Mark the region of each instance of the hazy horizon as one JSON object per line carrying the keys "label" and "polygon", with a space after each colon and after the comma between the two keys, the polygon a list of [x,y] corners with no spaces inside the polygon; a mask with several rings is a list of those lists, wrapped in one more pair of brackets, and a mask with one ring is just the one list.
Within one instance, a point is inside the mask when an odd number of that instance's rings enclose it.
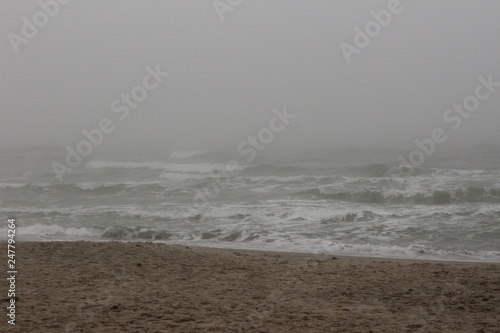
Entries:
{"label": "hazy horizon", "polygon": [[[269,149],[280,151],[339,148],[343,147],[412,149],[415,140],[429,138],[434,128],[444,128],[450,139],[441,147],[472,146],[485,143],[500,144],[499,122],[500,93],[494,92],[456,131],[443,121],[444,112],[474,93],[480,76],[500,81],[498,69],[500,22],[497,18],[500,3],[461,1],[401,1],[402,11],[358,54],[354,54],[351,63],[347,62],[339,45],[343,42],[353,44],[354,27],[362,27],[373,18],[371,12],[387,9],[387,1],[355,2],[304,1],[266,2],[260,0],[243,3],[220,20],[211,2],[185,1],[151,2],[143,6],[134,1],[72,2],[60,7],[59,12],[15,53],[8,37],[9,32],[21,35],[24,15],[31,21],[34,14],[41,10],[36,2],[20,1],[3,3],[0,34],[4,36],[0,53],[0,97],[2,108],[0,127],[0,148],[17,148],[37,145],[74,146],[83,139],[82,130],[97,128],[101,119],[110,118],[115,122],[116,130],[107,136],[99,149],[172,151],[196,149],[234,151],[240,142],[268,125],[275,109],[287,108],[288,112],[297,116],[285,130],[275,137]],[[125,120],[120,122],[111,107],[112,102],[141,83],[149,66],[170,73]]]}

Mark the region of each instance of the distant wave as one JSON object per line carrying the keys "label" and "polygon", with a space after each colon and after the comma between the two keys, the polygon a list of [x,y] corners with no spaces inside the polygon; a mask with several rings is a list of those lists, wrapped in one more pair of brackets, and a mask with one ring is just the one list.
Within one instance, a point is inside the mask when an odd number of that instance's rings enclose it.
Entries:
{"label": "distant wave", "polygon": [[170,159],[185,159],[193,157],[198,155],[202,155],[206,153],[206,151],[173,151],[169,156]]}
{"label": "distant wave", "polygon": [[29,184],[25,183],[0,183],[0,188],[6,189],[11,188],[21,188]]}
{"label": "distant wave", "polygon": [[326,224],[340,222],[356,222],[373,221],[382,217],[382,215],[379,215],[371,211],[364,211],[360,212],[353,212],[342,214],[337,215],[327,218],[325,218],[320,221],[322,224]]}
{"label": "distant wave", "polygon": [[242,176],[289,176],[306,175],[323,176],[327,175],[332,176],[342,176],[366,178],[399,177],[409,177],[436,172],[436,170],[428,168],[415,168],[412,170],[394,165],[384,164],[371,164],[362,166],[346,167],[330,167],[325,166],[317,167],[277,166],[266,164],[262,164],[263,165],[250,166],[244,169],[241,173]]}
{"label": "distant wave", "polygon": [[207,174],[189,173],[168,172],[162,172],[159,177],[163,179],[166,179],[172,181],[179,181],[198,180],[207,179]]}
{"label": "distant wave", "polygon": [[372,164],[367,166],[359,167],[348,168],[341,171],[341,174],[345,175],[361,177],[385,177],[389,175],[390,171],[390,167],[386,165],[382,164]]}
{"label": "distant wave", "polygon": [[242,171],[240,175],[243,176],[276,176],[291,175],[295,175],[303,169],[295,167],[291,167],[275,166],[265,164],[263,165],[249,166]]}
{"label": "distant wave", "polygon": [[406,193],[387,193],[382,190],[341,191],[335,192],[325,192],[321,189],[317,188],[301,192],[303,194],[312,195],[318,199],[345,201],[349,201],[363,203],[379,204],[386,203],[403,203],[426,204],[436,205],[456,203],[477,203],[481,202],[492,203],[500,203],[500,189],[490,188],[490,189],[479,187],[468,187],[464,188],[459,188],[455,190],[436,190],[428,192]]}
{"label": "distant wave", "polygon": [[145,168],[153,170],[161,170],[169,172],[192,173],[198,173],[205,174],[215,172],[224,172],[228,169],[226,164],[198,163],[185,164],[152,162],[119,162],[97,161],[92,161],[87,164],[87,168],[99,169],[100,168],[134,169],[139,168]]}
{"label": "distant wave", "polygon": [[240,177],[245,181],[254,182],[265,182],[288,183],[301,183],[299,182],[308,183],[312,183],[317,182],[321,183],[325,182],[329,183],[341,179],[334,176],[323,176],[301,175],[291,175],[289,176],[244,176]]}
{"label": "distant wave", "polygon": [[105,220],[123,220],[124,218],[130,220],[149,220],[160,221],[197,222],[208,220],[213,220],[224,219],[238,221],[248,218],[249,215],[245,213],[236,213],[232,211],[227,212],[223,211],[218,211],[211,213],[206,213],[202,214],[196,211],[189,210],[183,211],[176,209],[155,210],[143,209],[130,206],[96,206],[91,208],[77,206],[79,207],[63,208],[56,207],[52,208],[16,207],[0,207],[0,211],[14,216],[45,217],[83,217],[88,218],[93,217]]}
{"label": "distant wave", "polygon": [[360,166],[345,168],[338,170],[338,173],[345,176],[358,177],[374,178],[389,177],[410,177],[422,175],[427,174],[433,174],[439,171],[440,169],[417,167],[410,169],[405,166],[385,164],[369,164],[371,165]]}
{"label": "distant wave", "polygon": [[115,194],[123,191],[129,188],[136,188],[142,186],[150,186],[155,184],[133,183],[112,183],[108,184],[90,183],[61,184],[57,183],[51,184],[47,183],[27,183],[23,184],[17,184],[14,186],[0,186],[6,189],[10,189],[16,191],[20,191],[23,193],[31,192],[38,193],[54,191],[71,193],[82,193],[105,194]]}
{"label": "distant wave", "polygon": [[0,207],[0,212],[3,212],[13,216],[28,215],[32,217],[46,217],[67,216],[71,216],[76,210],[69,208],[45,208],[23,207]]}
{"label": "distant wave", "polygon": [[127,188],[127,184],[107,184],[87,183],[82,184],[77,184],[59,185],[61,187],[65,187],[71,190],[76,189],[82,191],[86,191],[95,192],[101,194],[109,194],[121,192]]}
{"label": "distant wave", "polygon": [[427,167],[418,167],[410,169],[404,166],[387,164],[370,164],[370,165],[351,167],[337,169],[332,172],[340,175],[354,177],[371,178],[394,177],[412,178],[416,176],[435,175],[464,178],[471,177],[474,179],[479,176],[490,177],[495,175],[500,176],[500,172],[493,170],[471,169],[457,169],[449,168]]}

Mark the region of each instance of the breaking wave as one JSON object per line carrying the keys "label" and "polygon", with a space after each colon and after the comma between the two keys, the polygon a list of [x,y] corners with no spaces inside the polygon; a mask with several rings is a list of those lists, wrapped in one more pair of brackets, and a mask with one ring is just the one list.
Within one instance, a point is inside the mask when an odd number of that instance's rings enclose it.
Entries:
{"label": "breaking wave", "polygon": [[36,224],[34,225],[18,227],[18,235],[23,238],[29,239],[34,237],[39,240],[57,238],[63,240],[81,240],[96,239],[104,241],[118,240],[123,241],[153,241],[165,243],[183,244],[199,246],[228,247],[235,249],[260,249],[264,247],[269,250],[336,255],[355,255],[381,257],[462,260],[497,262],[500,258],[500,251],[466,250],[461,249],[451,250],[439,249],[419,244],[404,246],[368,244],[352,244],[341,242],[336,242],[314,237],[306,237],[299,234],[282,235],[267,230],[257,231],[252,231],[245,229],[234,229],[218,228],[202,231],[185,232],[173,231],[165,229],[142,226],[129,227],[121,226],[114,226],[106,228],[72,227],[62,227],[58,225],[50,225]]}
{"label": "breaking wave", "polygon": [[300,193],[313,196],[317,199],[344,201],[375,204],[392,203],[405,203],[422,204],[439,205],[455,203],[476,203],[480,202],[491,203],[500,203],[500,189],[492,188],[470,187],[460,188],[454,190],[436,190],[425,192],[409,193],[399,192],[386,192],[382,190],[341,191],[333,192],[326,192],[318,188],[308,190]]}

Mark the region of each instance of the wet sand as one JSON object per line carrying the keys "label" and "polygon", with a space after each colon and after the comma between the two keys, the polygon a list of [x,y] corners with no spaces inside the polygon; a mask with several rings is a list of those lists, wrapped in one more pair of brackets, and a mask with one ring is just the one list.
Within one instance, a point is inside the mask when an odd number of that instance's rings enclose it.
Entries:
{"label": "wet sand", "polygon": [[[7,325],[8,283],[4,282],[1,332],[271,332],[500,332],[500,264],[422,261],[323,256],[236,250],[224,250],[144,243],[40,242],[22,242],[16,244],[17,281],[16,326]],[[2,243],[1,259],[7,267],[6,244]]]}

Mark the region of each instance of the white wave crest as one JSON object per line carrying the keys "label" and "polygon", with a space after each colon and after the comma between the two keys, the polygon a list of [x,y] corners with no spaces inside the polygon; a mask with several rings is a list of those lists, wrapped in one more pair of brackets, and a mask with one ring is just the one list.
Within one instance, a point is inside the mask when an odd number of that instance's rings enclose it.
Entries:
{"label": "white wave crest", "polygon": [[51,225],[35,224],[28,226],[22,226],[18,227],[18,235],[22,237],[25,236],[35,236],[39,237],[48,236],[56,236],[79,237],[98,237],[102,235],[102,230],[91,228],[82,227],[82,228],[67,227],[63,227],[56,225]]}
{"label": "white wave crest", "polygon": [[169,157],[171,159],[184,159],[192,157],[197,155],[201,155],[206,153],[206,151],[175,151],[171,153]]}
{"label": "white wave crest", "polygon": [[[205,174],[213,172],[226,172],[229,167],[225,164],[197,163],[186,164],[151,162],[119,162],[97,161],[90,161],[86,167],[95,169],[104,168],[123,168],[127,169],[146,168],[153,170],[162,170],[168,172],[191,173],[198,173]],[[232,171],[235,166],[231,166]]]}

